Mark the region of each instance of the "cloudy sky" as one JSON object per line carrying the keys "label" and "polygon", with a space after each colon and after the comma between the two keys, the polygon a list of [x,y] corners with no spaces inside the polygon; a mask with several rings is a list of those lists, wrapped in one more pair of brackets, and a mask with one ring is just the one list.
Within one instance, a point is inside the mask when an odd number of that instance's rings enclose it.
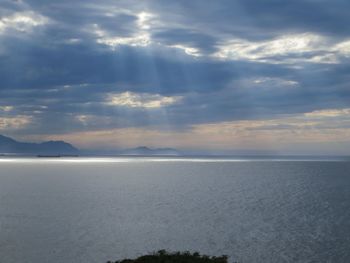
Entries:
{"label": "cloudy sky", "polygon": [[350,35],[349,18],[350,2],[346,0],[263,0],[190,0],[169,1],[165,0],[77,0],[73,1],[23,0],[0,0],[0,133],[20,140],[41,141],[51,139],[62,139],[84,149],[113,149],[145,145],[153,147],[174,147],[182,149],[217,150],[256,150],[294,153],[350,154]]}

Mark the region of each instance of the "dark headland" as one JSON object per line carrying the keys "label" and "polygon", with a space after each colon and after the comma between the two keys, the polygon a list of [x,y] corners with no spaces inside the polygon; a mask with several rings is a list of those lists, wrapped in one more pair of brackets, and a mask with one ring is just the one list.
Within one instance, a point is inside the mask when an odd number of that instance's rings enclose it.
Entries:
{"label": "dark headland", "polygon": [[77,155],[79,154],[79,150],[70,144],[66,142],[62,141],[48,141],[40,143],[20,142],[6,136],[0,135],[0,153],[4,155],[18,154],[29,155],[48,156]]}

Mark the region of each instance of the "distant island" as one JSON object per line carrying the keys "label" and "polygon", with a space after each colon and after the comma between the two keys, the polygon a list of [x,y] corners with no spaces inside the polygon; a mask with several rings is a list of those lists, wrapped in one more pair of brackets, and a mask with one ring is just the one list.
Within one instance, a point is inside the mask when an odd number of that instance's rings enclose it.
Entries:
{"label": "distant island", "polygon": [[25,142],[21,142],[7,136],[0,135],[0,156],[8,156],[15,155],[20,156],[57,157],[100,156],[154,156],[235,156],[244,157],[279,156],[278,152],[270,151],[248,150],[217,150],[219,151],[211,150],[196,150],[182,149],[180,150],[166,147],[162,148],[153,148],[145,146],[139,146],[134,148],[120,149],[122,148],[110,149],[79,149],[73,145],[64,141],[58,140],[45,141],[41,143]]}
{"label": "distant island", "polygon": [[20,142],[12,138],[6,136],[0,135],[0,156],[9,155],[34,155],[38,157],[52,157],[77,156],[106,155],[116,155],[149,156],[158,155],[177,156],[181,154],[175,149],[171,148],[151,148],[144,146],[133,148],[121,150],[116,149],[112,153],[108,153],[104,151],[89,151],[81,150],[75,147],[69,143],[62,141],[48,141],[40,143]]}
{"label": "distant island", "polygon": [[69,143],[62,141],[48,141],[40,143],[19,142],[9,137],[4,136],[0,134],[0,153],[4,155],[9,154],[22,154],[27,155],[50,156],[73,155],[78,155],[80,151]]}
{"label": "distant island", "polygon": [[144,146],[140,146],[140,147],[129,149],[124,150],[120,151],[120,154],[123,155],[172,155],[176,156],[181,154],[175,149],[171,148],[151,148]]}

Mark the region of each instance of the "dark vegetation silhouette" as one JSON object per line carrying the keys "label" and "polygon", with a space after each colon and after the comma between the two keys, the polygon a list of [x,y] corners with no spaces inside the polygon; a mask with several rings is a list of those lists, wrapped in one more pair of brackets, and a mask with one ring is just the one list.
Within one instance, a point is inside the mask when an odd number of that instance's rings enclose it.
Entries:
{"label": "dark vegetation silhouette", "polygon": [[161,250],[157,252],[147,255],[141,256],[135,259],[125,259],[117,261],[109,261],[106,263],[228,263],[228,256],[224,255],[217,257],[213,256],[201,255],[197,252],[191,253],[187,251],[185,252],[175,252],[171,253],[164,250]]}

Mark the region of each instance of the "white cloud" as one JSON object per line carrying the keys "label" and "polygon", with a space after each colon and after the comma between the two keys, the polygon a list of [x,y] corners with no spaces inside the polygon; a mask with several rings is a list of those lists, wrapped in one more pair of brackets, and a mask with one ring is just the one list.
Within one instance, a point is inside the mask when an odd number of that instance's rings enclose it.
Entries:
{"label": "white cloud", "polygon": [[333,51],[337,52],[342,55],[346,57],[349,57],[350,55],[350,41],[349,39],[339,43],[332,48]]}
{"label": "white cloud", "polygon": [[9,112],[13,110],[15,108],[12,106],[0,106],[0,111],[7,112]]}
{"label": "white cloud", "polygon": [[109,94],[107,100],[107,104],[115,106],[121,106],[135,108],[159,108],[171,105],[176,103],[181,100],[181,96],[162,96],[158,94],[139,93],[127,92],[115,94]]}
{"label": "white cloud", "polygon": [[23,128],[31,122],[31,117],[29,116],[18,116],[14,117],[0,117],[0,130],[14,130]]}
{"label": "white cloud", "polygon": [[138,19],[137,23],[139,28],[139,29],[143,30],[147,30],[151,28],[152,19],[156,16],[155,15],[147,12],[142,12],[137,15]]}
{"label": "white cloud", "polygon": [[88,119],[89,121],[90,116],[86,115],[79,115],[75,116],[76,120],[83,124],[83,125],[87,125]]}
{"label": "white cloud", "polygon": [[106,45],[114,49],[119,45],[139,46],[146,46],[150,44],[150,40],[148,35],[146,34],[142,34],[132,37],[108,37],[106,36],[97,40],[97,43]]}
{"label": "white cloud", "polygon": [[31,32],[33,28],[44,25],[48,22],[48,18],[45,17],[37,13],[30,11],[27,11],[23,12],[17,12],[9,16],[6,16],[0,19],[0,33],[3,33],[9,30],[14,30],[25,33]]}
{"label": "white cloud", "polygon": [[312,33],[303,33],[301,34],[283,35],[272,40],[260,41],[250,41],[242,39],[234,39],[227,41],[225,41],[218,45],[218,51],[211,55],[217,59],[249,60],[253,61],[286,64],[292,64],[301,62],[320,63],[339,63],[341,57],[350,57],[350,40],[346,39],[336,43],[332,38]]}
{"label": "white cloud", "polygon": [[303,114],[307,117],[318,118],[323,118],[342,117],[346,117],[350,118],[350,108],[346,108],[344,109],[331,109],[314,111],[309,113],[307,113]]}
{"label": "white cloud", "polygon": [[75,120],[79,123],[85,126],[92,125],[98,126],[102,127],[113,123],[114,120],[115,122],[117,118],[115,117],[105,116],[89,114],[80,114],[75,116],[74,115]]}
{"label": "white cloud", "polygon": [[198,57],[202,56],[202,55],[199,49],[188,46],[182,44],[180,45],[181,44],[178,44],[174,45],[169,45],[166,47],[175,48],[182,50],[188,55],[196,57]]}
{"label": "white cloud", "polygon": [[219,49],[213,56],[217,58],[226,59],[240,59],[267,62],[277,62],[275,57],[291,54],[298,54],[320,50],[325,46],[326,39],[319,35],[308,33],[303,34],[285,35],[271,40],[255,42],[241,39],[237,39],[231,40],[219,45]]}
{"label": "white cloud", "polygon": [[97,43],[102,44],[108,46],[114,50],[120,45],[139,46],[143,47],[151,44],[151,38],[149,32],[151,28],[152,24],[152,20],[156,15],[146,12],[142,12],[137,15],[138,19],[136,24],[137,28],[136,32],[132,35],[127,37],[123,36],[116,35],[112,32],[107,31],[103,29],[97,24],[93,24],[91,30],[97,37]]}
{"label": "white cloud", "polygon": [[265,77],[261,77],[259,78],[255,78],[252,80],[254,84],[263,85],[267,85],[270,87],[278,86],[279,87],[290,87],[297,86],[299,83],[296,81],[280,78]]}
{"label": "white cloud", "polygon": [[151,42],[149,34],[146,32],[141,31],[132,36],[127,37],[115,36],[111,33],[104,30],[98,25],[93,23],[92,27],[92,31],[97,37],[97,43],[102,44],[108,46],[112,49],[116,49],[119,45],[140,46],[146,46],[150,44]]}
{"label": "white cloud", "polygon": [[167,44],[157,41],[153,41],[151,34],[152,30],[155,30],[165,26],[165,24],[163,21],[159,21],[159,17],[154,14],[147,12],[141,12],[137,14],[137,19],[136,23],[137,27],[135,33],[129,36],[123,36],[117,35],[113,32],[105,30],[98,24],[94,24],[87,30],[92,33],[97,37],[96,42],[100,44],[105,45],[109,47],[113,50],[116,50],[119,45],[126,45],[136,47],[144,47],[152,45],[155,48],[163,47],[168,48],[172,48],[180,50],[191,56],[198,57],[203,55],[199,49],[187,45],[181,44]]}

